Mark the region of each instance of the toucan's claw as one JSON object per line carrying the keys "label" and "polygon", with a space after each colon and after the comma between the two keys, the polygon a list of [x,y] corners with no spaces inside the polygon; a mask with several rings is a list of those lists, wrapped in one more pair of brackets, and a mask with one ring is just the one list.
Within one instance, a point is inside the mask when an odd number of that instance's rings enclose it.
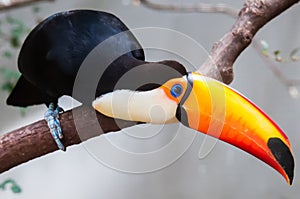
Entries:
{"label": "toucan's claw", "polygon": [[50,129],[51,134],[55,141],[59,149],[65,151],[66,149],[64,145],[62,144],[61,140],[63,137],[62,131],[59,120],[59,113],[63,111],[62,107],[57,106],[56,109],[54,103],[50,103],[50,104],[47,111],[45,113],[44,117]]}
{"label": "toucan's claw", "polygon": [[58,106],[57,105],[56,111],[59,113],[63,113],[64,111],[64,109],[62,107]]}

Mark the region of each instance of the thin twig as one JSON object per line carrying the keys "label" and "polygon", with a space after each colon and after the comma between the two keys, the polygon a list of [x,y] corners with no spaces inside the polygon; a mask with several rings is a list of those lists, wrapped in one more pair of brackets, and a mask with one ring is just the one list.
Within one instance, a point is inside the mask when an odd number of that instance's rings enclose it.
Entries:
{"label": "thin twig", "polygon": [[0,11],[4,10],[8,10],[9,9],[23,6],[30,5],[30,4],[42,1],[49,1],[53,2],[55,0],[0,0]]}
{"label": "thin twig", "polygon": [[274,60],[269,57],[270,56],[265,56],[260,52],[262,52],[262,48],[260,46],[259,42],[255,40],[253,40],[252,45],[258,54],[264,61],[269,68],[278,79],[285,85],[289,87],[295,86],[300,84],[300,79],[290,79],[286,77],[285,76],[282,72],[278,66],[274,61]]}
{"label": "thin twig", "polygon": [[229,6],[225,4],[217,4],[197,3],[193,3],[177,4],[179,3],[173,4],[169,3],[167,4],[155,3],[149,0],[136,0],[135,3],[140,3],[145,6],[152,9],[159,10],[169,11],[178,12],[185,12],[190,13],[194,12],[203,13],[219,13],[227,15],[236,18],[238,15],[238,10]]}

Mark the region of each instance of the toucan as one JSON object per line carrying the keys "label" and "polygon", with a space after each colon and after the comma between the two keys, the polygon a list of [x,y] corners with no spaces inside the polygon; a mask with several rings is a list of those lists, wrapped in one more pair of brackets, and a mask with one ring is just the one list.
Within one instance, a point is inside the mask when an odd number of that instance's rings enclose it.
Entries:
{"label": "toucan", "polygon": [[[93,99],[97,96],[112,91],[116,88],[125,88],[137,90],[145,90],[154,89],[169,79],[182,76],[186,73],[186,69],[179,62],[168,60],[157,62],[146,62],[144,52],[140,44],[124,23],[117,17],[109,13],[93,10],[72,10],[55,14],[47,18],[37,25],[29,34],[26,38],[21,48],[18,58],[18,66],[21,76],[15,86],[7,100],[8,105],[24,107],[40,104],[45,104],[49,109],[44,113],[52,135],[60,150],[66,150],[61,140],[63,136],[58,117],[62,109],[58,104],[58,100],[61,96],[66,95],[72,96],[74,83],[81,65],[90,52],[98,46],[108,40],[110,49],[106,49],[106,53],[98,55],[96,64],[89,70],[103,69],[103,73],[99,78],[99,82],[97,86],[92,99],[87,99],[84,91],[75,98],[84,104],[91,104]],[[129,71],[139,66],[143,69],[131,72],[135,77],[135,81],[142,80],[149,83],[138,85],[131,81],[128,81],[121,85],[117,85],[120,78]],[[106,60],[108,56],[112,56],[117,57],[107,64],[103,64]]]}
{"label": "toucan", "polygon": [[[64,149],[61,139],[62,133],[59,126],[58,115],[60,110],[56,100],[63,95],[72,95],[73,85],[81,65],[85,58],[95,47],[120,33],[125,32],[124,36],[113,41],[110,52],[114,53],[117,49],[127,47],[128,51],[114,60],[107,66],[102,66],[101,61],[106,58],[100,56],[100,62],[96,67],[106,67],[99,80],[93,100],[87,100],[83,97],[75,96],[84,104],[109,117],[141,122],[160,124],[179,122],[187,127],[220,139],[249,153],[266,163],[279,172],[286,180],[288,184],[292,184],[294,173],[294,161],[290,142],[287,137],[277,125],[260,109],[243,95],[226,85],[196,72],[187,72],[182,64],[171,60],[159,62],[146,62],[142,48],[131,32],[116,16],[104,12],[89,10],[74,10],[53,15],[42,22],[32,31],[26,39],[21,49],[18,61],[19,68],[22,74],[14,89],[8,99],[6,103],[17,106],[26,106],[45,103],[50,108],[45,114],[52,134],[59,148]],[[133,81],[148,78],[150,83],[141,85],[126,83],[118,85],[119,79],[126,73],[138,67],[142,70],[137,71]]]}

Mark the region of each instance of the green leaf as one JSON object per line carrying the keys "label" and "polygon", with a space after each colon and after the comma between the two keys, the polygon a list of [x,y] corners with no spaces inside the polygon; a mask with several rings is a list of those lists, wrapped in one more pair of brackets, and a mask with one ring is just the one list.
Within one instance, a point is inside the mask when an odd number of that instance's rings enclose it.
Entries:
{"label": "green leaf", "polygon": [[28,107],[21,107],[20,109],[20,113],[22,117],[25,117],[26,116],[27,108]]}
{"label": "green leaf", "polygon": [[10,69],[4,68],[0,68],[0,74],[2,74],[2,76],[5,82],[16,82],[20,76],[21,74],[17,71],[12,70]]}
{"label": "green leaf", "polygon": [[17,185],[15,183],[15,185],[11,187],[11,191],[14,193],[21,193],[22,192],[21,188]]}
{"label": "green leaf", "polygon": [[17,48],[20,47],[20,40],[18,36],[11,36],[10,40],[10,44],[13,48]]}
{"label": "green leaf", "polygon": [[280,55],[279,57],[280,52],[281,51],[277,50],[275,51],[274,52],[275,60],[279,62],[282,62],[283,60],[283,59]]}
{"label": "green leaf", "polygon": [[0,68],[0,73],[4,74],[3,73],[5,72],[6,68]]}
{"label": "green leaf", "polygon": [[41,8],[39,6],[35,6],[32,8],[34,13],[36,13],[40,12]]}
{"label": "green leaf", "polygon": [[7,23],[8,23],[12,25],[24,26],[23,20],[22,22],[20,19],[19,19],[11,17],[12,16],[7,16],[6,19]]}
{"label": "green leaf", "polygon": [[6,180],[2,183],[0,185],[0,189],[5,190],[6,190],[7,186],[10,186],[11,191],[14,193],[21,193],[22,191],[21,187],[13,180],[12,179],[8,179]]}
{"label": "green leaf", "polygon": [[290,54],[290,58],[292,61],[296,61],[300,59],[299,58],[296,54],[299,52],[300,48],[296,48],[292,50]]}
{"label": "green leaf", "polygon": [[279,52],[281,51],[277,50],[275,52],[274,50],[274,55],[277,56],[281,53]]}
{"label": "green leaf", "polygon": [[6,181],[0,184],[0,189],[5,190],[5,183]]}
{"label": "green leaf", "polygon": [[7,50],[3,52],[3,56],[7,58],[11,58],[12,56],[12,52],[8,50]]}
{"label": "green leaf", "polygon": [[6,92],[11,93],[12,89],[13,91],[14,86],[15,85],[10,82],[6,82],[2,85],[1,89],[4,91],[8,91]]}
{"label": "green leaf", "polygon": [[264,56],[268,56],[269,45],[266,41],[262,40],[261,39],[260,43],[262,47],[262,52]]}
{"label": "green leaf", "polygon": [[10,43],[13,48],[19,48],[20,46],[20,42],[22,38],[23,35],[28,32],[28,29],[24,23],[24,22],[18,19],[8,16],[7,18],[6,16],[6,21],[11,25],[10,32]]}
{"label": "green leaf", "polygon": [[12,24],[14,20],[13,19],[12,17],[8,16],[6,18],[6,22],[10,24]]}
{"label": "green leaf", "polygon": [[16,71],[10,69],[4,68],[0,68],[0,75],[2,75],[4,81],[3,82],[0,88],[3,91],[10,93],[13,89],[17,82],[19,77],[20,77],[20,73]]}

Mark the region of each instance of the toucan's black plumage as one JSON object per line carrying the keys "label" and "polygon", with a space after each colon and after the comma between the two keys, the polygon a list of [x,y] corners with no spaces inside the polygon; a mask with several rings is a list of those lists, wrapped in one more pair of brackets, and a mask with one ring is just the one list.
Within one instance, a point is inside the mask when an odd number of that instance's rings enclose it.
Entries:
{"label": "toucan's black plumage", "polygon": [[[112,91],[119,79],[124,74],[136,66],[143,65],[142,69],[136,75],[137,78],[150,78],[151,82],[157,77],[156,83],[161,84],[172,78],[186,74],[185,68],[177,62],[173,61],[166,61],[155,63],[151,63],[145,62],[144,52],[140,44],[122,21],[115,16],[111,14],[103,12],[90,10],[74,10],[53,15],[43,21],[35,27],[26,39],[21,49],[18,60],[18,65],[19,69],[22,74],[13,91],[7,100],[7,104],[18,106],[26,106],[45,103],[48,106],[51,102],[57,103],[58,98],[64,95],[72,95],[73,85],[78,71],[82,63],[88,54],[99,44],[112,36],[125,31],[125,36],[120,40],[115,41],[111,47],[111,52],[120,47],[127,49],[134,49],[119,57],[107,67],[100,80],[95,96]],[[139,88],[143,90],[152,89],[158,85],[154,84],[149,84]],[[162,72],[161,68],[170,68],[172,72]],[[122,85],[123,89],[133,85]],[[99,63],[99,67],[106,67]]]}

